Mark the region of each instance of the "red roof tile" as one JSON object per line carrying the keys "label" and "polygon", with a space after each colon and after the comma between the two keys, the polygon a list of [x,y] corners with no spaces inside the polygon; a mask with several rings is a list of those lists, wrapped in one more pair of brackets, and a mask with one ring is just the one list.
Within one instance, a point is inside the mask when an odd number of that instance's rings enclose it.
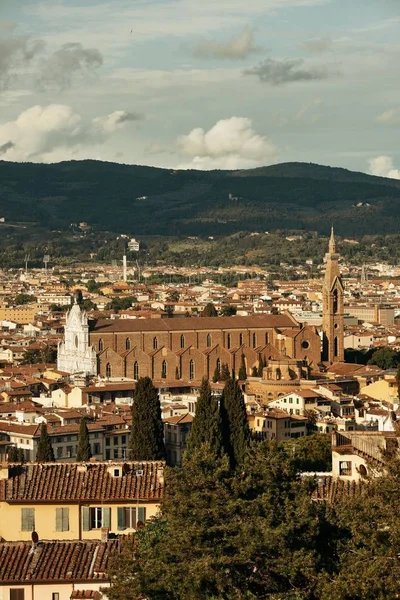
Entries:
{"label": "red roof tile", "polygon": [[47,541],[39,542],[33,552],[31,543],[23,542],[8,542],[0,543],[0,580],[2,585],[11,584],[21,584],[21,582],[89,582],[95,580],[107,581],[107,569],[111,554],[116,551],[118,542],[114,540],[104,543],[97,541]]}
{"label": "red roof tile", "polygon": [[[22,466],[13,466],[9,468],[9,478],[0,481],[0,501],[12,502],[85,501],[151,500],[159,501],[163,495],[164,485],[161,475],[166,464],[161,461],[147,462],[97,462],[84,464],[80,463],[65,463],[29,464]],[[110,467],[114,468],[122,467],[122,476],[113,476],[109,471]],[[137,475],[136,470],[141,470],[144,475]]]}

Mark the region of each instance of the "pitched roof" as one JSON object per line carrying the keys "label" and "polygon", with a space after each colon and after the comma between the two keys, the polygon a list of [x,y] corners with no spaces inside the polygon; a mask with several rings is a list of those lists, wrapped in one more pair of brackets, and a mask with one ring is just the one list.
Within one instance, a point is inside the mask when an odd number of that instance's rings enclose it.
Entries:
{"label": "pitched roof", "polygon": [[92,333],[131,332],[149,331],[150,332],[203,330],[208,331],[223,329],[290,328],[299,327],[298,323],[290,316],[285,314],[277,315],[268,314],[266,315],[249,316],[213,317],[201,317],[166,319],[132,319],[98,320]]}
{"label": "pitched roof", "polygon": [[104,581],[108,580],[107,572],[109,560],[112,553],[116,551],[118,542],[115,540],[104,543],[97,541],[47,541],[39,542],[33,552],[31,542],[8,542],[0,543],[0,579],[2,585],[11,584],[19,584],[23,582],[59,582],[63,581],[76,582],[99,580]]}
{"label": "pitched roof", "polygon": [[[161,461],[147,462],[117,462],[71,463],[63,463],[29,464],[22,466],[13,466],[9,468],[9,478],[0,481],[0,501],[13,502],[22,502],[40,501],[44,502],[89,501],[151,500],[159,501],[163,494],[164,487],[162,475],[165,463]],[[113,468],[122,467],[122,476],[113,476],[109,471],[109,467]],[[144,475],[137,475],[136,470],[141,470]]]}

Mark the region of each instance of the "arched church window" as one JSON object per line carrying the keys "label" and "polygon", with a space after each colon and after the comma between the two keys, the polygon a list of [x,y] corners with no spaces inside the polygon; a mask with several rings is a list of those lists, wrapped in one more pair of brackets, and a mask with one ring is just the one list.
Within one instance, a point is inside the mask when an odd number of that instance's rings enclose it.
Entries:
{"label": "arched church window", "polygon": [[180,340],[180,347],[181,349],[185,348],[185,336],[183,335],[181,335]]}
{"label": "arched church window", "polygon": [[155,337],[153,339],[153,349],[158,349],[158,339],[159,338]]}
{"label": "arched church window", "polygon": [[243,335],[241,332],[239,335],[239,345],[242,346],[243,344]]}
{"label": "arched church window", "polygon": [[212,342],[212,338],[211,334],[207,334],[207,347],[211,347]]}
{"label": "arched church window", "polygon": [[111,377],[112,371],[110,363],[107,363],[106,366],[106,377],[109,378]]}
{"label": "arched church window", "polygon": [[98,348],[99,352],[103,351],[104,349],[104,343],[102,339],[100,339],[98,343]]}
{"label": "arched church window", "polygon": [[190,360],[189,367],[189,378],[190,380],[194,380],[195,376],[195,365],[193,360]]}
{"label": "arched church window", "polygon": [[126,350],[130,350],[131,348],[131,343],[130,338],[126,338],[125,344],[125,348]]}
{"label": "arched church window", "polygon": [[333,293],[333,314],[337,314],[338,310],[338,292],[336,288]]}
{"label": "arched church window", "polygon": [[139,365],[137,361],[134,362],[133,373],[133,377],[136,381],[137,380],[139,379]]}
{"label": "arched church window", "polygon": [[267,331],[265,334],[265,344],[267,345],[269,342],[269,335]]}
{"label": "arched church window", "polygon": [[231,347],[231,335],[229,332],[227,335],[227,349],[230,349]]}
{"label": "arched church window", "polygon": [[165,379],[167,376],[167,364],[165,360],[163,360],[162,364],[161,377]]}
{"label": "arched church window", "polygon": [[256,333],[253,333],[252,338],[252,344],[253,348],[256,348],[257,344],[257,338]]}
{"label": "arched church window", "polygon": [[219,358],[218,358],[216,362],[216,368],[219,373],[221,372],[221,362]]}
{"label": "arched church window", "polygon": [[338,339],[336,336],[334,339],[334,356],[336,357],[338,354]]}

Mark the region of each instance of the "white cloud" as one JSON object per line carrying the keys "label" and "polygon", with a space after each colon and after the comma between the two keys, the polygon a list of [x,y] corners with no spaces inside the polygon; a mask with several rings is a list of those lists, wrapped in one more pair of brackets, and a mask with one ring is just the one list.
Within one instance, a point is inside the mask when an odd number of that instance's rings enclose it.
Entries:
{"label": "white cloud", "polygon": [[178,148],[186,157],[190,157],[192,161],[181,164],[176,168],[187,169],[235,169],[252,167],[274,162],[277,156],[277,149],[267,138],[256,133],[252,127],[252,119],[240,117],[233,117],[218,121],[208,132],[201,128],[195,128],[188,134],[180,137],[177,141]]}
{"label": "white cloud", "polygon": [[196,44],[193,49],[193,55],[200,58],[215,59],[242,59],[261,50],[255,44],[255,33],[253,28],[245,27],[241,32],[229,39],[224,41],[220,41],[205,39]]}
{"label": "white cloud", "polygon": [[113,132],[122,127],[127,122],[134,119],[135,115],[126,111],[119,110],[103,117],[93,118],[92,124],[82,122],[81,116],[71,106],[59,104],[53,104],[48,106],[36,105],[22,112],[14,121],[10,121],[0,126],[0,157],[4,160],[17,161],[56,162],[73,158],[97,157],[99,148]]}
{"label": "white cloud", "polygon": [[396,108],[388,109],[379,115],[376,119],[377,122],[384,124],[400,124],[400,107]]}
{"label": "white cloud", "polygon": [[395,168],[391,157],[384,155],[376,157],[369,160],[369,170],[370,174],[377,176],[391,178],[396,179],[400,179],[400,169]]}
{"label": "white cloud", "polygon": [[143,118],[142,114],[129,112],[122,110],[118,110],[106,115],[95,118],[92,121],[94,128],[106,134],[111,133],[119,129],[123,129],[128,122],[142,120]]}
{"label": "white cloud", "polygon": [[11,121],[0,126],[0,144],[4,149],[2,159],[18,161],[35,160],[41,160],[42,156],[61,146],[68,147],[75,145],[79,142],[81,131],[81,117],[70,106],[54,104],[45,107],[38,105],[32,107],[22,112],[15,121]]}

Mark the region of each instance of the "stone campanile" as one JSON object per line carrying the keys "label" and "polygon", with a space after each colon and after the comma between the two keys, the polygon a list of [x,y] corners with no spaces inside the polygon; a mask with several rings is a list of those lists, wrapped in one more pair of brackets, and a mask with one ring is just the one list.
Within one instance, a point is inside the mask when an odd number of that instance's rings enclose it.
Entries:
{"label": "stone campanile", "polygon": [[336,246],[333,228],[332,226],[328,252],[325,257],[326,259],[326,268],[323,289],[323,360],[328,361],[331,363],[344,361],[344,291],[339,268],[339,254],[336,253]]}

